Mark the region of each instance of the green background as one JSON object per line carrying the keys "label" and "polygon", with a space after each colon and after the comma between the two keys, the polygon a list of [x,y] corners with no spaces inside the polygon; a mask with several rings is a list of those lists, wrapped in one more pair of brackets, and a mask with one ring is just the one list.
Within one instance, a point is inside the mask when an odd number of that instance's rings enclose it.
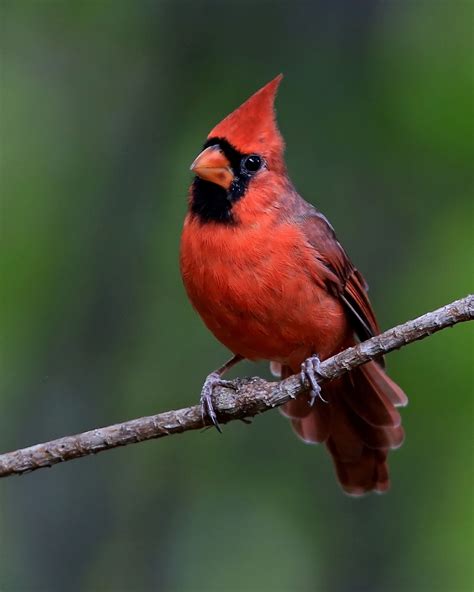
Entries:
{"label": "green background", "polygon": [[[187,301],[178,272],[178,245],[190,179],[189,166],[213,125],[281,70],[285,75],[278,99],[278,118],[286,140],[288,169],[298,190],[330,217],[342,242],[371,285],[371,296],[384,329],[472,292],[473,264],[473,5],[472,1],[341,2],[96,1],[58,2],[0,0],[1,298],[0,449],[4,451],[123,420],[196,403],[204,376],[229,356],[207,331]],[[472,452],[473,328],[464,324],[390,355],[389,370],[411,398],[403,414],[407,435],[404,447],[389,456],[393,486],[387,495],[353,499],[340,492],[326,450],[300,443],[277,411],[257,418],[251,427],[237,422],[225,427],[223,436],[210,430],[134,446],[0,482],[0,591],[366,592],[465,591],[473,590]],[[266,365],[243,364],[235,373],[268,376]]]}

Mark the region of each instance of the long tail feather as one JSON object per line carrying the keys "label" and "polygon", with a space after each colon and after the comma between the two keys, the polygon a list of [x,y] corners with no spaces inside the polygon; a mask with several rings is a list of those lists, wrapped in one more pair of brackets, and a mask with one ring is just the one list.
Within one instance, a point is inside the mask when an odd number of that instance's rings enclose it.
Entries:
{"label": "long tail feather", "polygon": [[[308,402],[308,396],[304,395],[285,405],[282,410],[283,414],[290,418],[294,429],[300,438],[308,443],[316,443],[325,442],[332,457],[340,484],[346,493],[357,496],[373,491],[384,492],[390,487],[387,460],[388,450],[397,448],[403,443],[404,435],[400,415],[394,406],[406,405],[407,397],[376,362],[371,362],[334,381],[323,386],[323,396],[327,403],[318,399],[312,408]],[[287,375],[289,371],[284,368],[282,375]]]}

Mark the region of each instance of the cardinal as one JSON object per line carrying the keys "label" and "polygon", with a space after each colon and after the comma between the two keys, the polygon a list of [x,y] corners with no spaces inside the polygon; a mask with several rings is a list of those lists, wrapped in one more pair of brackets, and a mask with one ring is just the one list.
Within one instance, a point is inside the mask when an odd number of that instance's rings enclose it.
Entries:
{"label": "cardinal", "polygon": [[185,288],[192,304],[215,337],[234,354],[232,359],[208,376],[202,389],[201,404],[204,413],[219,427],[212,403],[212,390],[217,384],[229,384],[221,376],[240,360],[268,360],[274,373],[283,378],[301,373],[302,383],[312,386],[307,392],[283,406],[282,411],[300,438],[306,443],[324,443],[332,457],[339,482],[346,493],[357,496],[373,491],[384,492],[389,488],[387,453],[403,443],[404,433],[397,407],[407,404],[407,396],[385,373],[383,360],[372,361],[321,387],[317,384],[320,361],[381,332],[367,294],[367,284],[346,253],[327,218],[298,194],[288,175],[284,158],[284,142],[276,123],[274,102],[281,79],[281,74],[258,91],[211,130],[202,150],[190,167],[195,176],[189,191],[188,208],[181,239],[180,266]]}

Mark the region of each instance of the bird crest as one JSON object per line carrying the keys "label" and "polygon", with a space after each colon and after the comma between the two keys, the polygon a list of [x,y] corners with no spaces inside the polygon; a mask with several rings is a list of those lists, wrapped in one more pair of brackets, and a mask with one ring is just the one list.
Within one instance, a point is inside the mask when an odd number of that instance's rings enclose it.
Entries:
{"label": "bird crest", "polygon": [[215,126],[209,134],[207,139],[222,138],[228,141],[235,149],[244,154],[262,154],[269,161],[276,163],[282,161],[284,146],[284,142],[277,125],[276,120],[274,104],[278,88],[284,75],[280,74],[264,86]]}

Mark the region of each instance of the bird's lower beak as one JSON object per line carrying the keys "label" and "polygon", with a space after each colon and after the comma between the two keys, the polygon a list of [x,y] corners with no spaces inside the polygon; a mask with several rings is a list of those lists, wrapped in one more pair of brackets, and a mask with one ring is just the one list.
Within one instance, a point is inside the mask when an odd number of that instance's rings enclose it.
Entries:
{"label": "bird's lower beak", "polygon": [[227,190],[229,189],[234,177],[230,164],[223,152],[218,146],[210,146],[201,152],[191,165],[190,169],[200,178],[216,184]]}

